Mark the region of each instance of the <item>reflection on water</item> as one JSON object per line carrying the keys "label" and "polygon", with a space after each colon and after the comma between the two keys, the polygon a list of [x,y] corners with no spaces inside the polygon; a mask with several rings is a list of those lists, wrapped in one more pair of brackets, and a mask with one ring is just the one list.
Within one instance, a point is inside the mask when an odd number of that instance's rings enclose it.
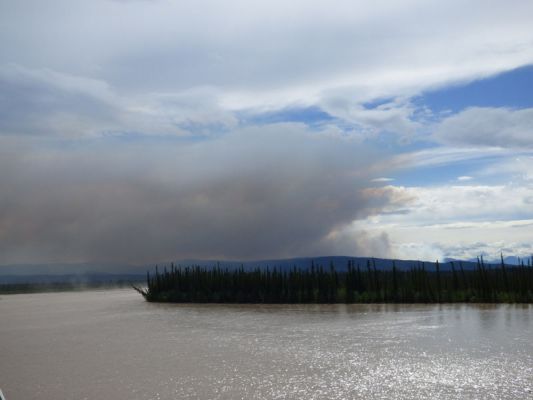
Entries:
{"label": "reflection on water", "polygon": [[4,296],[0,298],[0,386],[8,399],[44,400],[71,399],[280,399],[403,399],[439,398],[520,399],[533,397],[533,305],[179,305],[146,303],[133,291],[116,290],[103,292],[60,293]]}

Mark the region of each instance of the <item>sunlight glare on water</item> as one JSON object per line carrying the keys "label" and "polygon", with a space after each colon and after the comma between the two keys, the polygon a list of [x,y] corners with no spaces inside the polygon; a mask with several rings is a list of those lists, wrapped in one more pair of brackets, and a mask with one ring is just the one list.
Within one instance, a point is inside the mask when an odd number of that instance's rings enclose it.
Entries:
{"label": "sunlight glare on water", "polygon": [[8,399],[44,400],[109,398],[122,399],[386,399],[521,399],[533,397],[533,305],[180,305],[147,303],[132,290],[1,296],[0,301],[0,386]]}

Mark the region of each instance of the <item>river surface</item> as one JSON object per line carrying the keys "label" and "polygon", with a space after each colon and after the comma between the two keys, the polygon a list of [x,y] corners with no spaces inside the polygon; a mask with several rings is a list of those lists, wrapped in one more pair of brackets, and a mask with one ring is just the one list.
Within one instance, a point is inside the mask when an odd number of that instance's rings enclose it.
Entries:
{"label": "river surface", "polygon": [[8,400],[61,400],[104,399],[108,400],[181,399],[520,399],[533,399],[533,305],[524,305],[187,305],[149,304],[131,290],[10,295],[0,296],[0,386]]}

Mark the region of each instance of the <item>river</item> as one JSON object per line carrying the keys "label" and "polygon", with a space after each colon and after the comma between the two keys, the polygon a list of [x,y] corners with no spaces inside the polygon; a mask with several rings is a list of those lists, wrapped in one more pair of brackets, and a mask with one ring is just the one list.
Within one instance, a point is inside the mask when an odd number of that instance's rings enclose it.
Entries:
{"label": "river", "polygon": [[516,399],[533,398],[533,305],[200,305],[147,303],[133,290],[99,291],[10,295],[0,296],[0,387],[8,400],[71,400],[264,399]]}

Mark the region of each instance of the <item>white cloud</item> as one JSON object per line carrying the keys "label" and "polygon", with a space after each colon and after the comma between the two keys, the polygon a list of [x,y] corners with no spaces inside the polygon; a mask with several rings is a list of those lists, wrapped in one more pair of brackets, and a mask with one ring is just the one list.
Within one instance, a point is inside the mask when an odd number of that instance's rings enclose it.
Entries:
{"label": "white cloud", "polygon": [[[530,243],[533,224],[533,187],[529,185],[508,185],[478,185],[415,187],[405,187],[391,186],[373,189],[374,196],[378,196],[380,191],[389,198],[393,192],[395,201],[389,201],[382,211],[353,223],[352,227],[353,231],[364,230],[373,236],[386,231],[390,244],[390,252],[397,258],[418,258],[431,259],[447,257],[470,257],[482,247],[487,254],[497,254],[501,251],[523,256],[528,255],[524,244]],[[468,248],[479,241],[485,243],[480,247]]]}
{"label": "white cloud", "polygon": [[478,172],[481,176],[486,177],[498,176],[503,177],[508,181],[515,182],[515,184],[530,185],[533,180],[533,156],[529,154],[516,152],[516,153],[509,156],[482,168]]}
{"label": "white cloud", "polygon": [[231,112],[222,109],[219,103],[220,92],[210,87],[199,87],[178,93],[150,93],[130,97],[121,96],[109,85],[104,81],[76,76],[44,69],[34,70],[12,64],[0,68],[0,102],[3,106],[0,110],[0,134],[48,135],[74,138],[133,133],[147,135],[153,134],[187,136],[193,131],[215,132],[236,127],[239,121]]}
{"label": "white cloud", "polygon": [[384,103],[374,108],[366,108],[355,100],[341,97],[326,97],[321,100],[320,105],[323,109],[331,115],[353,124],[369,138],[383,132],[398,134],[403,137],[407,137],[412,136],[423,126],[422,123],[414,118],[415,111],[415,107],[407,101],[398,99],[397,101]]}
{"label": "white cloud", "polygon": [[474,146],[488,146],[506,148],[526,148],[533,149],[533,108],[515,110],[504,108],[485,108],[473,107],[451,116],[439,123],[435,130],[435,138],[444,143],[453,145]]}
{"label": "white cloud", "polygon": [[470,181],[474,178],[470,176],[459,176],[458,178],[457,176],[457,181],[462,182]]}
{"label": "white cloud", "polygon": [[500,185],[463,185],[459,186],[413,187],[394,187],[394,190],[400,192],[404,196],[415,199],[409,205],[411,224],[421,225],[429,225],[461,221],[504,219],[515,219],[523,215],[533,215],[533,207],[524,200],[533,195],[533,187],[528,186]]}
{"label": "white cloud", "polygon": [[467,161],[480,161],[486,159],[504,159],[513,155],[526,155],[530,152],[521,152],[509,149],[504,149],[497,147],[456,147],[442,146],[413,152],[403,153],[397,155],[389,161],[390,166],[395,169],[410,168],[428,168],[433,167],[446,166]]}
{"label": "white cloud", "polygon": [[371,182],[380,183],[387,183],[395,180],[392,178],[383,177],[379,177],[379,178],[372,179]]}
{"label": "white cloud", "polygon": [[[488,8],[482,0],[466,3],[456,0],[437,4],[416,0],[401,3],[339,0],[333,5],[324,1],[295,0],[289,4],[280,0],[250,4],[242,0],[217,1],[213,0],[170,2],[166,1],[134,2],[98,0],[92,2],[52,0],[44,8],[38,0],[25,0],[0,6],[0,66],[17,63],[18,72],[2,70],[5,118],[12,120],[0,126],[3,132],[62,131],[71,136],[96,135],[106,132],[128,132],[184,135],[191,130],[205,134],[216,129],[233,129],[238,123],[237,110],[278,110],[288,107],[318,106],[347,125],[360,137],[369,138],[383,132],[398,134],[403,138],[415,137],[424,127],[423,116],[408,99],[422,91],[460,82],[465,82],[533,63],[533,33],[529,27],[533,4],[519,1],[495,1]],[[462,122],[451,119],[443,122],[443,129],[459,127],[445,137],[452,144],[478,143],[480,138],[471,141],[460,139]],[[512,142],[529,143],[522,133],[511,130]],[[365,107],[365,103],[379,98],[388,100],[374,108]],[[501,140],[494,140],[493,146],[501,146]]]}
{"label": "white cloud", "polygon": [[528,259],[533,252],[533,246],[530,242],[496,241],[491,242],[479,241],[473,242],[471,240],[450,244],[421,242],[403,243],[395,243],[390,245],[399,259],[413,259],[433,261],[434,260],[442,260],[446,258],[450,258],[462,260],[468,260],[483,256],[484,260],[488,262],[499,262],[501,253],[506,257],[511,256],[517,256],[523,259]]}
{"label": "white cloud", "polygon": [[[280,0],[253,2],[232,0],[221,3],[215,0],[191,1],[113,2],[101,0],[89,2],[60,0],[48,1],[45,6],[35,0],[3,4],[0,14],[1,62],[16,62],[29,68],[46,68],[78,76],[85,76],[107,82],[122,95],[156,92],[178,93],[196,87],[213,87],[222,90],[224,107],[234,109],[272,105],[276,108],[295,103],[316,103],[322,100],[342,99],[359,102],[380,97],[410,96],[423,90],[455,82],[472,80],[533,62],[533,33],[530,28],[533,5],[523,1],[494,1],[489,8],[482,0],[465,3],[458,0],[437,3],[418,0],[396,3],[385,1],[339,1],[335,2],[294,0],[289,3]],[[356,111],[369,119],[383,121],[391,118],[390,113]]]}

